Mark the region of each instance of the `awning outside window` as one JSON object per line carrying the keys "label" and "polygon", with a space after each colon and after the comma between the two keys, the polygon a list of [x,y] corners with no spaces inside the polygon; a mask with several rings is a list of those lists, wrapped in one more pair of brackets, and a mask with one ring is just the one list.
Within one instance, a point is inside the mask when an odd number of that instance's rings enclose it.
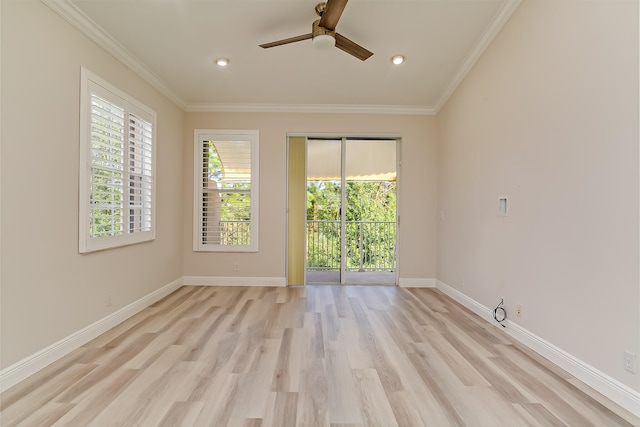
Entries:
{"label": "awning outside window", "polygon": [[[346,181],[396,181],[396,140],[348,140],[346,147]],[[334,180],[339,181],[341,178],[340,149],[339,140],[334,144],[329,141],[319,141],[319,143],[309,143],[307,147],[307,180]]]}
{"label": "awning outside window", "polygon": [[[396,140],[348,140],[346,151],[346,181],[396,181]],[[331,141],[313,140],[307,146],[307,180],[333,180],[337,181],[341,180],[340,140]],[[236,141],[228,143],[216,141],[215,146],[224,168],[224,175],[221,181],[241,181],[250,178],[250,164],[246,162],[249,157],[240,152],[242,149]]]}

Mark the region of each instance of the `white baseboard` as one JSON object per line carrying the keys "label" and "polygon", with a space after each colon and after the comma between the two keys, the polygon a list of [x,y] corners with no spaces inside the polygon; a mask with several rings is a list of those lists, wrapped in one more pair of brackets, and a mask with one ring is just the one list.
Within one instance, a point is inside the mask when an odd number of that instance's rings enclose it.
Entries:
{"label": "white baseboard", "polygon": [[284,287],[287,285],[285,277],[229,277],[207,276],[184,276],[183,281],[183,285],[202,286],[241,286],[264,287]]}
{"label": "white baseboard", "polygon": [[496,323],[493,317],[493,311],[474,300],[456,289],[437,279],[436,283],[436,287],[445,294],[486,320],[493,323]]}
{"label": "white baseboard", "polygon": [[183,279],[179,278],[146,296],[130,304],[78,331],[0,371],[0,392],[7,389],[37,372],[110,329],[116,326],[179,288],[183,285]]}
{"label": "white baseboard", "polygon": [[430,278],[399,278],[398,282],[398,286],[404,288],[431,288],[436,287],[436,279]]}
{"label": "white baseboard", "polygon": [[[640,393],[600,371],[558,347],[507,319],[505,328],[499,328],[518,341],[566,371],[573,376],[640,418]],[[499,327],[493,318],[493,311],[441,281],[437,280],[435,286],[445,294],[497,327]]]}

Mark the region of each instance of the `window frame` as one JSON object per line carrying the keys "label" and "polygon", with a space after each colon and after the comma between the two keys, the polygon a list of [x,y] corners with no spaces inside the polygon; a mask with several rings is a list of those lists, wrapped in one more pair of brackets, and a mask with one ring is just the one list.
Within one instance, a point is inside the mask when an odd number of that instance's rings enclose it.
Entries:
{"label": "window frame", "polygon": [[[259,222],[259,130],[198,129],[194,129],[194,158],[193,162],[194,180],[193,223],[193,252],[258,252]],[[251,183],[250,198],[251,202],[250,213],[251,217],[250,224],[249,245],[230,245],[202,242],[203,213],[203,181],[202,168],[204,151],[203,146],[203,141],[242,141],[251,143]]]}
{"label": "window frame", "polygon": [[[157,117],[156,112],[82,66],[81,71],[80,106],[80,139],[79,196],[79,253],[88,253],[131,245],[154,240],[156,236],[156,151]],[[93,174],[92,169],[92,144],[91,99],[94,94],[102,97],[107,101],[124,109],[124,132],[122,167],[123,174],[122,181],[122,233],[117,235],[93,237],[90,231],[92,223],[91,217],[92,191],[91,178]],[[150,174],[150,226],[148,230],[141,231],[131,230],[130,210],[137,203],[129,199],[129,174],[139,175],[130,171],[129,162],[130,145],[129,136],[131,115],[151,124],[150,159],[151,163]]]}

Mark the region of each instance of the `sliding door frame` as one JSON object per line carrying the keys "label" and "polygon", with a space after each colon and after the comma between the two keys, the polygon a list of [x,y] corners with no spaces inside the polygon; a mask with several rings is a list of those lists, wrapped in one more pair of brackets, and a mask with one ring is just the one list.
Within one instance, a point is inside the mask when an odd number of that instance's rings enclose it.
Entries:
{"label": "sliding door frame", "polygon": [[[396,236],[396,258],[395,285],[398,286],[400,265],[400,237],[401,175],[402,162],[401,157],[402,135],[398,133],[323,133],[313,132],[309,133],[299,132],[291,132],[286,135],[286,198],[286,228],[285,271],[287,275],[287,285],[292,286],[289,282],[289,264],[290,260],[289,245],[289,193],[290,187],[289,176],[290,160],[289,156],[290,152],[289,143],[291,138],[305,138],[305,188],[306,184],[307,153],[306,148],[309,139],[326,139],[341,140],[341,238],[341,251],[340,284],[345,285],[346,252],[344,246],[344,239],[346,235],[346,194],[344,190],[346,183],[345,173],[346,161],[346,140],[353,139],[365,139],[396,140],[396,225],[397,229]],[[306,253],[304,259],[304,284],[306,284]],[[306,247],[306,233],[304,233],[304,247]]]}

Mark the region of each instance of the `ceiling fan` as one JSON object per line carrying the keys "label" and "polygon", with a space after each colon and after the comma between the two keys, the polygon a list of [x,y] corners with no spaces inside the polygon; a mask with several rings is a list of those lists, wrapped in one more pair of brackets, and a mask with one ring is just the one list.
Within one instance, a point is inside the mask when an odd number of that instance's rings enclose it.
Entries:
{"label": "ceiling fan", "polygon": [[363,61],[373,55],[373,53],[345,37],[335,31],[336,26],[346,5],[348,0],[330,0],[317,4],[315,8],[316,12],[321,18],[313,22],[311,33],[293,37],[273,42],[259,45],[261,48],[269,48],[305,40],[312,39],[313,44],[320,48],[328,48],[334,46]]}

